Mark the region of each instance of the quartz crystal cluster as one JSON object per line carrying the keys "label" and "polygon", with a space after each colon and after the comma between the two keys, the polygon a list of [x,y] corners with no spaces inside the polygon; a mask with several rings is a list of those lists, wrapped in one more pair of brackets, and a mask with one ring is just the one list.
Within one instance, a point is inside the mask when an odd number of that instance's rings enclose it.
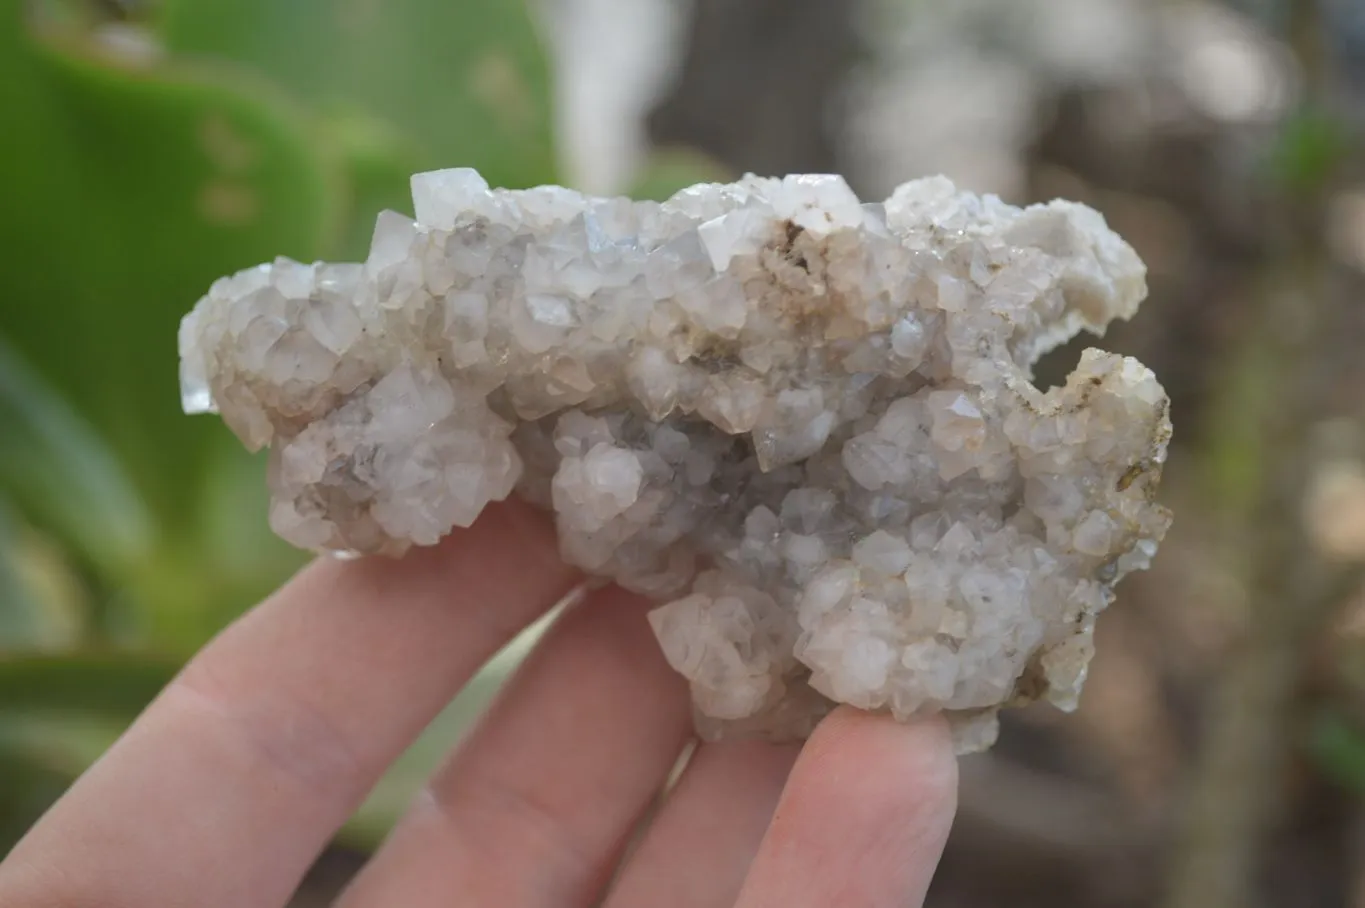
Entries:
{"label": "quartz crystal cluster", "polygon": [[308,550],[396,554],[472,523],[487,504],[515,493],[553,511],[566,561],[660,602],[649,617],[667,660],[689,680],[703,737],[740,733],[800,738],[837,702],[905,717],[939,710],[949,716],[962,751],[990,746],[1000,707],[1041,698],[1072,708],[1092,654],[1092,629],[1118,578],[1149,563],[1170,519],[1153,500],[1170,433],[1167,398],[1152,373],[1134,360],[1089,349],[1065,385],[1044,392],[1030,382],[1037,357],[1075,334],[1133,315],[1145,293],[1145,266],[1094,210],[1064,201],[1020,209],[931,177],[901,185],[884,204],[863,204],[838,176],[807,175],[692,186],[663,203],[591,198],[560,187],[494,191],[471,169],[420,173],[412,181],[416,217],[381,213],[365,263],[308,265],[282,259],[218,280],[183,322],[179,339],[185,409],[218,413],[249,449],[270,449],[271,527]]}

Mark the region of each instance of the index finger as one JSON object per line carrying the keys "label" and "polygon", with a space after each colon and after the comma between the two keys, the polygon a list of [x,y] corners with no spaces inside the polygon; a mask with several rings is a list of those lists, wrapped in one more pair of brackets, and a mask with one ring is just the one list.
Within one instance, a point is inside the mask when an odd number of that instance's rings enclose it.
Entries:
{"label": "index finger", "polygon": [[416,550],[401,559],[318,560],[218,637],[187,666],[101,761],[85,774],[0,866],[0,905],[93,905],[122,908],[265,906],[284,904],[314,857],[359,804],[385,769],[496,649],[569,592],[579,578],[559,560],[550,522],[524,505],[508,503],[491,507],[471,530],[458,532],[434,549]]}

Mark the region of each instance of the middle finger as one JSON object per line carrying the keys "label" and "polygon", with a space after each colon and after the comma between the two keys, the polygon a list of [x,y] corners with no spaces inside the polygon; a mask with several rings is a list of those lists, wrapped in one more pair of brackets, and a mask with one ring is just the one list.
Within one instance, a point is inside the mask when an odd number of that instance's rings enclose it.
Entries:
{"label": "middle finger", "polygon": [[568,611],[532,654],[488,713],[339,902],[345,908],[423,908],[450,905],[453,899],[508,908],[573,908],[594,903],[606,884],[634,825],[663,783],[690,734],[690,708],[685,682],[667,665],[647,621],[647,602],[618,588],[608,588]]}
{"label": "middle finger", "polygon": [[728,908],[733,904],[766,831],[799,748],[797,744],[774,744],[761,740],[735,740],[701,745],[625,867],[605,908]]}

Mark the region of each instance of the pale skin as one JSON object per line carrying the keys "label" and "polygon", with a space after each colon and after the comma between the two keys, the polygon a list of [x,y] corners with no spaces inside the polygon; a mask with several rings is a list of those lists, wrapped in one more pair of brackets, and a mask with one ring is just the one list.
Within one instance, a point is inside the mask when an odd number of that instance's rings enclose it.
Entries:
{"label": "pale skin", "polygon": [[[751,741],[701,745],[623,866],[621,856],[693,732],[686,685],[663,661],[645,618],[649,604],[614,587],[594,592],[564,614],[338,901],[340,908],[437,908],[455,904],[504,908],[795,908],[920,906],[941,853],[956,806],[956,767],[946,729],[938,719],[905,724],[847,709],[834,712],[802,748]],[[523,505],[493,505],[473,528],[401,559],[317,560],[201,651],[111,750],[81,778],[0,865],[0,905],[15,908],[268,908],[285,905],[311,863],[389,765],[497,649],[583,579],[558,559],[549,522]]]}

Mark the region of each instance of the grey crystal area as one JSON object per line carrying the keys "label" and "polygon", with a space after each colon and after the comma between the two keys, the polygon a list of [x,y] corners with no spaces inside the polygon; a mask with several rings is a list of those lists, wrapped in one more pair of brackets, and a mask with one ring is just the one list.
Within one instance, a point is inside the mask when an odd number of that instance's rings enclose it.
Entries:
{"label": "grey crystal area", "polygon": [[1029,381],[1036,357],[1076,334],[1133,315],[1145,293],[1145,266],[1093,209],[1062,201],[1020,209],[931,178],[903,184],[884,204],[862,204],[839,177],[817,175],[697,185],[661,204],[590,198],[558,187],[492,192],[473,170],[447,170],[413,177],[416,219],[382,213],[366,263],[304,265],[283,259],[217,281],[180,327],[185,409],[217,412],[251,450],[270,446],[271,527],[304,549],[393,554],[434,542],[514,491],[554,512],[565,560],[662,602],[650,618],[668,661],[690,681],[701,733],[802,737],[837,701],[906,717],[945,710],[965,751],[990,746],[999,707],[1042,697],[1073,708],[1092,653],[1092,628],[1119,577],[1147,565],[1170,520],[1153,498],[1170,435],[1167,398],[1151,372],[1134,360],[1088,349],[1066,385],[1043,393]]}

